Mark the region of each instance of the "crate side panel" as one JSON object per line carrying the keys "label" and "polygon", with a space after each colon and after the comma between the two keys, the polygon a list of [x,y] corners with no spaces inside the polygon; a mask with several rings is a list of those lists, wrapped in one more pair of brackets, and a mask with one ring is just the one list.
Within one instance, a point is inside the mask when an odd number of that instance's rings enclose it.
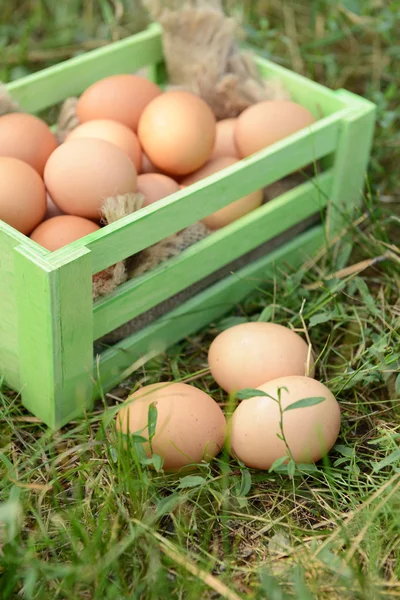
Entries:
{"label": "crate side panel", "polygon": [[134,72],[146,65],[158,62],[162,59],[162,47],[159,27],[151,26],[145,31],[125,39],[65,61],[16,81],[7,85],[8,91],[24,110],[34,113],[56,104],[68,97],[80,94],[83,90],[96,81],[110,75]]}
{"label": "crate side panel", "polygon": [[15,291],[14,248],[21,242],[9,234],[5,229],[0,221],[0,283],[1,287],[0,296],[0,377],[4,376],[7,384],[18,392],[20,389],[17,320],[17,313]]}
{"label": "crate side panel", "polygon": [[86,245],[93,253],[93,273],[97,272],[159,241],[257,189],[264,187],[334,151],[336,146],[339,128],[339,115],[324,120],[310,130],[304,130],[250,157],[183,190],[114,223],[82,240],[78,240],[66,248],[53,253],[51,259],[54,264],[60,264],[72,249]]}
{"label": "crate side panel", "polygon": [[293,189],[228,226],[216,232],[188,249],[177,257],[168,261],[144,276],[132,280],[120,288],[113,296],[104,298],[94,305],[94,339],[97,339],[175,294],[263,243],[295,225],[301,219],[305,219],[321,210],[326,206],[332,185],[332,172],[327,172],[307,183]]}
{"label": "crate side panel", "polygon": [[97,397],[101,389],[107,391],[135,370],[136,362],[138,368],[150,358],[164,351],[169,346],[206,326],[211,322],[225,314],[241,301],[254,289],[273,276],[274,267],[284,263],[295,267],[299,266],[323,244],[324,240],[323,228],[319,226],[297,237],[292,241],[219,282],[196,296],[143,330],[126,339],[111,349],[105,351],[99,358],[99,369],[100,379],[94,391]]}
{"label": "crate side panel", "polygon": [[90,257],[90,252],[85,252],[60,269],[53,269],[45,260],[41,260],[27,248],[19,247],[15,251],[17,303],[18,308],[19,352],[22,392],[22,401],[25,407],[52,428],[58,428],[91,405],[93,345],[90,338],[93,325],[91,289],[92,285]]}
{"label": "crate side panel", "polygon": [[346,102],[332,90],[322,85],[260,56],[256,56],[255,58],[258,69],[262,77],[267,80],[272,79],[280,81],[291,96],[292,100],[306,107],[318,118],[329,115],[341,110],[347,106]]}

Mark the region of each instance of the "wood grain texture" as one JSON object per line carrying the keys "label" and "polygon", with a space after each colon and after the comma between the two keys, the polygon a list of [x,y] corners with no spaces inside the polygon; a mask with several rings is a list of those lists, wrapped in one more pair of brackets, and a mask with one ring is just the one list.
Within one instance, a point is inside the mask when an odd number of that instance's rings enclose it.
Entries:
{"label": "wood grain texture", "polygon": [[132,366],[138,360],[153,356],[164,351],[167,347],[204,327],[214,320],[219,318],[242,300],[256,287],[260,286],[272,276],[275,267],[284,263],[294,267],[299,266],[324,243],[324,234],[322,226],[318,226],[298,236],[288,243],[254,262],[194,297],[141,331],[129,337],[102,353],[98,361],[100,378],[94,389],[95,398],[99,393],[99,389],[108,390],[129,374]]}
{"label": "wood grain texture", "polygon": [[63,100],[68,97],[80,94],[83,90],[96,81],[113,74],[132,73],[147,65],[159,62],[162,58],[162,49],[160,29],[157,25],[151,25],[148,29],[138,34],[96,50],[91,51],[20,79],[7,85],[7,89],[12,96],[24,110],[34,113],[49,107]]}
{"label": "wood grain texture", "polygon": [[94,339],[97,339],[169,297],[187,287],[238,257],[293,226],[298,222],[322,210],[327,203],[332,186],[332,173],[328,172],[284,194],[242,218],[192,246],[177,257],[168,261],[144,276],[132,280],[123,285],[113,294],[98,301],[94,307]]}
{"label": "wood grain texture", "polygon": [[70,262],[61,268],[55,269],[47,261],[28,248],[22,246],[15,249],[15,278],[17,302],[20,379],[22,390],[22,403],[51,428],[58,428],[91,406],[93,346],[91,339],[93,315],[91,297],[91,271],[90,252],[82,249]]}
{"label": "wood grain texture", "polygon": [[334,181],[328,210],[327,225],[327,237],[334,237],[345,227],[349,225],[363,202],[363,192],[365,188],[367,179],[367,172],[374,132],[376,115],[376,106],[369,101],[344,90],[336,92],[343,102],[347,102],[349,108],[342,120],[341,129],[333,165],[334,171]]}
{"label": "wood grain texture", "polygon": [[86,239],[77,241],[53,253],[50,259],[54,265],[61,264],[77,248],[85,245],[93,252],[93,273],[97,272],[157,242],[251,192],[270,184],[334,151],[336,147],[342,114],[338,113],[318,122],[310,128],[301,131],[248,158],[137,212],[109,225],[105,228],[92,234]]}

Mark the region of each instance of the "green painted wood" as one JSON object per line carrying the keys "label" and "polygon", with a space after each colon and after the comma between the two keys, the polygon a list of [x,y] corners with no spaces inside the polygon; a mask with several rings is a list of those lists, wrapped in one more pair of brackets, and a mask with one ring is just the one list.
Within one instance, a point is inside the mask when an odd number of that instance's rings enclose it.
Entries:
{"label": "green painted wood", "polygon": [[[7,383],[12,389],[20,390],[19,361],[18,344],[17,315],[15,281],[14,252],[14,248],[21,245],[28,247],[33,247],[34,243],[17,231],[0,220],[0,376],[4,376]],[[46,253],[46,250],[40,248],[39,252]]]}
{"label": "green painted wood", "polygon": [[312,81],[301,75],[283,67],[264,58],[256,55],[255,60],[259,71],[263,78],[268,79],[277,79],[283,84],[290,94],[293,100],[306,107],[317,117],[330,115],[348,106],[347,102],[332,90],[316,82]]}
{"label": "green painted wood", "polygon": [[310,131],[306,129],[277,143],[272,146],[170,196],[112,224],[93,234],[53,253],[49,259],[55,265],[62,264],[68,257],[70,252],[84,245],[92,251],[93,271],[95,273],[157,242],[251,192],[272,183],[335,150],[342,113],[338,113],[314,124]]}
{"label": "green painted wood", "polygon": [[109,390],[127,375],[132,365],[137,361],[161,353],[171,345],[206,326],[211,322],[225,314],[241,301],[256,287],[261,285],[260,279],[266,281],[273,276],[274,267],[285,263],[297,268],[325,242],[323,228],[319,226],[312,229],[264,257],[217,283],[149,326],[101,354],[97,363],[100,379],[94,389],[94,393],[97,398],[100,389]]}
{"label": "green painted wood", "polygon": [[91,406],[93,385],[92,378],[93,346],[91,337],[93,328],[91,261],[90,252],[83,249],[61,268],[56,269],[44,259],[28,248],[22,246],[16,248],[14,253],[15,267],[15,282],[17,299],[20,378],[22,390],[22,401],[25,407],[51,427],[58,428]]}
{"label": "green painted wood", "polygon": [[91,51],[25,77],[7,85],[8,91],[24,110],[35,113],[59,102],[70,96],[77,95],[94,82],[109,75],[134,72],[147,65],[162,60],[162,48],[160,30],[158,25],[151,25],[148,29],[133,36],[98,49]]}
{"label": "green painted wood", "polygon": [[376,115],[376,106],[371,102],[344,90],[339,90],[338,95],[353,108],[343,117],[337,151],[335,155],[334,166],[335,177],[328,211],[327,224],[328,236],[333,237],[342,229],[349,224],[362,203],[363,197],[363,192],[367,178],[367,170],[373,139]]}
{"label": "green painted wood", "polygon": [[97,339],[158,304],[268,240],[273,238],[308,217],[320,211],[326,206],[332,186],[332,172],[327,172],[308,182],[291,190],[247,215],[243,218],[216,232],[191,247],[175,258],[169,260],[149,273],[128,282],[119,288],[115,293],[100,300],[94,306],[94,339]]}

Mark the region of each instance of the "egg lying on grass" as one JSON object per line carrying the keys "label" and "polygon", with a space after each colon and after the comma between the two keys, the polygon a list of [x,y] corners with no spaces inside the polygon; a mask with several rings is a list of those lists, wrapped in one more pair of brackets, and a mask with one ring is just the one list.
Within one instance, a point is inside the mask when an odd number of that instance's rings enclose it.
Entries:
{"label": "egg lying on grass", "polygon": [[144,447],[147,456],[151,456],[152,452],[162,457],[164,469],[168,471],[176,471],[184,467],[204,461],[209,461],[220,452],[224,444],[226,429],[226,420],[218,404],[204,392],[190,385],[181,383],[160,383],[144,387],[131,395],[119,411],[116,418],[116,427],[118,431],[126,435],[137,434],[149,440],[149,407],[153,405],[157,412],[155,431],[151,444],[145,442]]}
{"label": "egg lying on grass", "polygon": [[307,344],[297,333],[282,325],[263,322],[249,322],[234,326],[220,333],[211,344],[208,353],[208,362],[212,375],[218,384],[227,392],[237,392],[246,388],[255,388],[273,379],[291,375],[306,375],[308,366],[313,375],[313,358],[309,352],[309,348]]}
{"label": "egg lying on grass", "polygon": [[[232,454],[249,467],[268,470],[276,460],[286,457],[291,458],[297,463],[313,463],[324,457],[334,445],[339,434],[341,417],[339,404],[325,385],[309,377],[291,376],[276,379],[258,387],[260,394],[242,401],[233,414],[230,425],[230,439]],[[280,397],[282,416],[277,401]],[[286,444],[282,438],[281,421]]]}

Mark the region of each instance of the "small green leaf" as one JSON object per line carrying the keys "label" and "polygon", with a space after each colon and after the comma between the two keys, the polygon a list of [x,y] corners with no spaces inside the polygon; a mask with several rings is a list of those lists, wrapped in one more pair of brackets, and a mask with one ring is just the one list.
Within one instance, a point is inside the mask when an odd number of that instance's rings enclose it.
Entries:
{"label": "small green leaf", "polygon": [[246,400],[255,397],[261,397],[259,396],[267,397],[271,398],[271,396],[263,391],[251,388],[246,388],[236,393],[236,398],[239,400]]}
{"label": "small green leaf", "polygon": [[296,463],[291,459],[288,464],[287,467],[288,475],[291,480],[293,478],[296,471]]}
{"label": "small green leaf", "polygon": [[127,435],[129,435],[129,438],[132,443],[136,443],[140,444],[147,443],[148,441],[146,438],[137,434]]}
{"label": "small green leaf", "polygon": [[270,322],[273,314],[273,310],[274,310],[272,306],[266,306],[260,314],[258,318],[258,321],[261,322]]}
{"label": "small green leaf", "polygon": [[156,517],[160,517],[170,513],[182,502],[183,497],[175,493],[161,499],[157,505],[156,510]]}
{"label": "small green leaf", "polygon": [[400,461],[400,448],[398,448],[382,460],[377,463],[373,463],[373,468],[374,472],[376,472],[398,461]]}
{"label": "small green leaf", "polygon": [[152,440],[154,437],[156,429],[158,414],[158,412],[155,403],[151,403],[148,408],[148,425],[149,443],[151,444]]}
{"label": "small green leaf", "polygon": [[164,460],[162,457],[157,454],[153,454],[152,457],[153,465],[155,469],[157,472],[161,471],[163,466]]}
{"label": "small green leaf", "polygon": [[330,312],[327,312],[323,313],[318,313],[309,318],[309,327],[311,328],[316,326],[317,325],[322,324],[328,322],[332,319],[333,315],[334,314]]}
{"label": "small green leaf", "polygon": [[193,476],[189,475],[184,477],[180,479],[180,482],[178,486],[178,489],[194,488],[197,487],[202,486],[206,481],[203,477],[199,476]]}
{"label": "small green leaf", "polygon": [[277,579],[271,575],[264,569],[261,572],[261,586],[262,592],[266,594],[266,598],[269,600],[290,600],[291,597],[286,593],[281,585]]}
{"label": "small green leaf", "polygon": [[297,471],[307,473],[312,473],[317,472],[319,471],[318,467],[314,464],[302,463],[297,463],[296,465]]}
{"label": "small green leaf", "polygon": [[342,445],[335,445],[334,447],[334,451],[335,450],[341,454],[341,455],[346,457],[353,458],[355,453],[354,448],[352,448]]}
{"label": "small green leaf", "polygon": [[400,397],[400,374],[396,377],[395,384],[395,392],[398,397]]}
{"label": "small green leaf", "polygon": [[247,496],[250,490],[252,485],[252,481],[250,472],[246,469],[242,469],[241,474],[241,481],[240,488],[238,494],[238,496],[243,497]]}
{"label": "small green leaf", "polygon": [[285,408],[283,412],[286,412],[290,410],[294,410],[300,408],[304,408],[316,405],[321,403],[325,401],[325,397],[308,397],[310,398],[305,398],[293,403]]}
{"label": "small green leaf", "polygon": [[274,471],[288,461],[288,456],[284,456],[275,460],[273,464],[271,466],[268,472],[270,472],[269,473]]}

